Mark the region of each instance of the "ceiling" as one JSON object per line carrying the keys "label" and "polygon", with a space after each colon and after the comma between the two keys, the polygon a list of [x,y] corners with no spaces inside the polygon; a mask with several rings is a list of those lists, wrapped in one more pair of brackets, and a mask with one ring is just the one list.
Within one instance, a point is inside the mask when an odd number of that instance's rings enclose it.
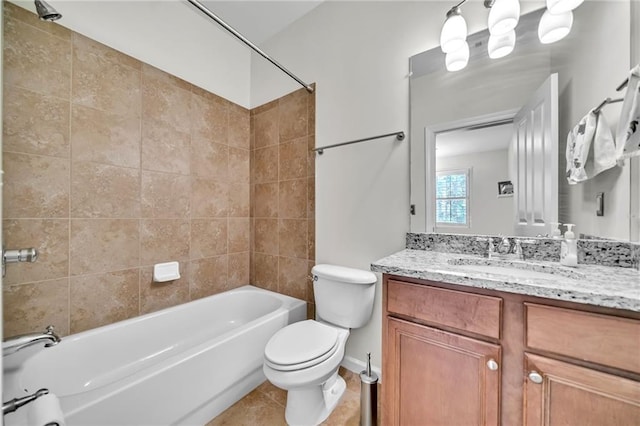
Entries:
{"label": "ceiling", "polygon": [[324,0],[284,1],[258,0],[233,0],[229,1],[207,0],[200,0],[205,6],[253,43],[258,45],[264,42],[322,3]]}
{"label": "ceiling", "polygon": [[498,150],[507,149],[511,140],[513,124],[506,124],[480,128],[471,130],[467,129],[463,129],[440,133],[436,135],[436,157],[446,157]]}

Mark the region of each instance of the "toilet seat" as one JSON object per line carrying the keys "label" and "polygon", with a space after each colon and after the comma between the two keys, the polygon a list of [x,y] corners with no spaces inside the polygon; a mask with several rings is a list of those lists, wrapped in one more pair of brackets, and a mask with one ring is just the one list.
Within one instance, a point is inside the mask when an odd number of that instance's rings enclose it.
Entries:
{"label": "toilet seat", "polygon": [[295,323],[281,329],[269,340],[265,349],[265,363],[275,370],[284,371],[292,371],[312,367],[331,357],[338,350],[338,330],[329,326],[313,320],[308,320]]}

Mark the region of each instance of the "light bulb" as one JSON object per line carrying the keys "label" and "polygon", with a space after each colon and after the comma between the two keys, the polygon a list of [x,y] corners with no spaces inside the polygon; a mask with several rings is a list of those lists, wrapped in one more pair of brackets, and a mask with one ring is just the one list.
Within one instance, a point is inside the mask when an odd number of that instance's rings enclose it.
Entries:
{"label": "light bulb", "polygon": [[547,8],[551,14],[559,14],[567,12],[572,10],[576,8],[581,4],[582,4],[584,0],[546,0],[546,4]]}
{"label": "light bulb", "polygon": [[546,9],[540,20],[538,31],[539,41],[544,44],[549,44],[560,40],[568,35],[571,29],[573,21],[573,15],[571,11],[560,14],[552,14]]}
{"label": "light bulb", "polygon": [[467,42],[465,41],[460,48],[452,52],[448,52],[446,55],[445,60],[446,67],[448,71],[453,72],[458,71],[466,67],[468,63],[469,57],[469,47]]}
{"label": "light bulb", "polygon": [[460,15],[460,10],[456,8],[451,10],[447,14],[447,18],[442,28],[440,42],[442,51],[446,53],[454,51],[458,49],[466,42],[467,32],[467,27],[465,19]]}
{"label": "light bulb", "polygon": [[490,10],[488,18],[488,26],[491,35],[500,35],[508,32],[514,29],[519,21],[520,13],[520,5],[518,0],[496,0]]}
{"label": "light bulb", "polygon": [[515,30],[511,30],[511,31],[504,34],[498,35],[490,35],[488,43],[488,53],[490,58],[494,59],[501,58],[507,55],[512,52],[515,46],[516,38]]}

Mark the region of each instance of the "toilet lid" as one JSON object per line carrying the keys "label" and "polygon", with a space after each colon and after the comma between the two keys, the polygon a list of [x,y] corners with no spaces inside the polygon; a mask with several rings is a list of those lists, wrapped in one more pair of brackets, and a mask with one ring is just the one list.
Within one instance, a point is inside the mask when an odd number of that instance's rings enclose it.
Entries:
{"label": "toilet lid", "polygon": [[287,366],[301,368],[314,364],[309,362],[314,360],[320,362],[332,354],[337,346],[338,331],[331,327],[312,320],[307,320],[295,323],[285,327],[276,332],[266,345],[265,356],[270,365],[276,365],[288,369]]}

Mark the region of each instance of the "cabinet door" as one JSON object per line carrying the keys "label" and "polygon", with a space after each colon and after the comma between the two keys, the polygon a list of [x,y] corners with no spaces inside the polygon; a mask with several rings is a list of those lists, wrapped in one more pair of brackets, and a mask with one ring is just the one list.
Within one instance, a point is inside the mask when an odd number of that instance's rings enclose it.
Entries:
{"label": "cabinet door", "polygon": [[537,426],[541,425],[620,426],[640,425],[640,383],[632,380],[540,356],[525,354],[526,373],[524,391],[524,425],[529,426]]}
{"label": "cabinet door", "polygon": [[385,366],[383,385],[384,410],[382,425],[428,426],[475,425],[499,425],[501,347],[497,345],[484,342],[428,327],[394,319],[387,318],[387,342],[384,349]]}

